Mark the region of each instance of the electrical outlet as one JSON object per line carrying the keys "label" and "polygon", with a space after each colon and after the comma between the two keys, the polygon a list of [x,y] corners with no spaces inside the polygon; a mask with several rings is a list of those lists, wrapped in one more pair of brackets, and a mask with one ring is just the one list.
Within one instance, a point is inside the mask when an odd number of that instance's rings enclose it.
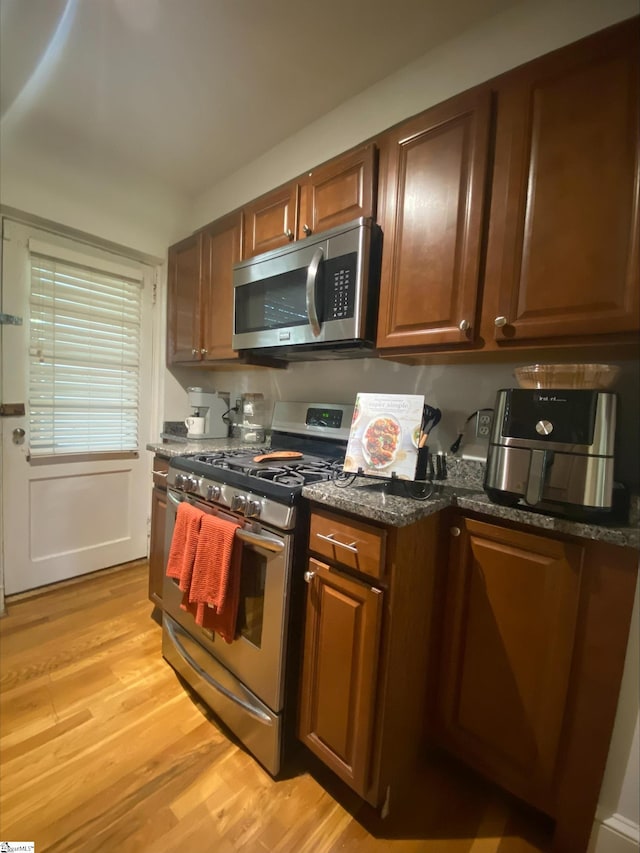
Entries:
{"label": "electrical outlet", "polygon": [[476,416],[476,424],[475,433],[477,438],[487,438],[489,437],[491,422],[491,412],[478,412]]}

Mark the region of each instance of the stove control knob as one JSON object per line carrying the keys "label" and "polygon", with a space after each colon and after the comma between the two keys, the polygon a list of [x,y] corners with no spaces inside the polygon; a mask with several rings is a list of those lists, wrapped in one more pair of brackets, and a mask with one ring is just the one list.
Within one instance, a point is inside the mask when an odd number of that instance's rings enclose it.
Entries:
{"label": "stove control knob", "polygon": [[186,478],[187,477],[183,474],[177,474],[175,478],[175,485],[176,487],[184,490]]}
{"label": "stove control knob", "polygon": [[206,494],[207,500],[216,501],[220,499],[221,493],[221,487],[218,485],[208,485]]}
{"label": "stove control knob", "polygon": [[245,514],[248,517],[256,518],[260,516],[261,510],[261,502],[257,500],[248,500],[246,507]]}
{"label": "stove control knob", "polygon": [[231,502],[231,511],[244,512],[247,501],[246,496],[242,495],[233,495]]}
{"label": "stove control knob", "polygon": [[192,493],[197,492],[199,487],[199,479],[195,476],[189,476],[187,479],[186,490]]}
{"label": "stove control knob", "polygon": [[541,420],[537,422],[535,428],[538,434],[543,435],[550,435],[554,429],[553,425],[550,421],[546,420]]}

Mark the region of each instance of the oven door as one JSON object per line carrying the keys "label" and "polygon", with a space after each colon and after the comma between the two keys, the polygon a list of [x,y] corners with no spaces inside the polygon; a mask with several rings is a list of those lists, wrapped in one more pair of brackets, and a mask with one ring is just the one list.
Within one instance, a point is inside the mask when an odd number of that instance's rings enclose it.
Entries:
{"label": "oven door", "polygon": [[240,522],[244,526],[235,533],[242,543],[240,595],[237,638],[229,644],[216,634],[197,625],[193,616],[180,608],[183,595],[176,581],[165,576],[163,590],[163,610],[247,688],[277,714],[282,710],[284,702],[284,681],[288,614],[289,616],[292,535],[268,530],[257,524],[251,524],[192,497],[169,489],[168,493],[167,512],[166,553],[168,554],[174,527],[177,508],[181,500],[187,500],[205,513],[214,513]]}

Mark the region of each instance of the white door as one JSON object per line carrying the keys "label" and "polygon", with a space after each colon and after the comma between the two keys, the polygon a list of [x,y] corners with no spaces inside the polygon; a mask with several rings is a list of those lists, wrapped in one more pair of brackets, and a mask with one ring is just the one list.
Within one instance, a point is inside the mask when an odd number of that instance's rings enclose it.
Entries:
{"label": "white door", "polygon": [[143,272],[142,346],[138,433],[139,450],[137,454],[86,454],[75,458],[50,456],[29,458],[29,299],[31,283],[29,240],[39,239],[69,252],[79,252],[82,258],[94,258],[96,264],[114,256],[4,219],[2,273],[2,313],[24,318],[22,325],[2,325],[2,404],[25,403],[25,415],[0,417],[2,432],[2,505],[4,592],[8,595],[143,557],[147,554],[147,520],[149,513],[150,455],[143,449],[149,430],[151,385],[152,297],[152,270],[148,266]]}

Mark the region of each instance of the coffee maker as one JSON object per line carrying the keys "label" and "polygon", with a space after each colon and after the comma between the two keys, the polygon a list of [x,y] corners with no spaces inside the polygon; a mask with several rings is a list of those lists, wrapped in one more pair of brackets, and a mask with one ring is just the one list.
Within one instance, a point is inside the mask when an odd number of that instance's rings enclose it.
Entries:
{"label": "coffee maker", "polygon": [[228,415],[229,409],[229,394],[221,392],[206,392],[200,387],[187,387],[188,403],[192,410],[192,416],[204,418],[204,431],[195,435],[186,434],[188,438],[206,439],[215,438],[226,438],[229,434],[229,422],[222,419]]}
{"label": "coffee maker", "polygon": [[624,512],[624,489],[614,483],[614,450],[617,398],[614,393],[594,390],[572,389],[503,389],[498,391],[490,434],[484,486],[487,495],[494,503],[540,511],[586,521],[612,521]]}

